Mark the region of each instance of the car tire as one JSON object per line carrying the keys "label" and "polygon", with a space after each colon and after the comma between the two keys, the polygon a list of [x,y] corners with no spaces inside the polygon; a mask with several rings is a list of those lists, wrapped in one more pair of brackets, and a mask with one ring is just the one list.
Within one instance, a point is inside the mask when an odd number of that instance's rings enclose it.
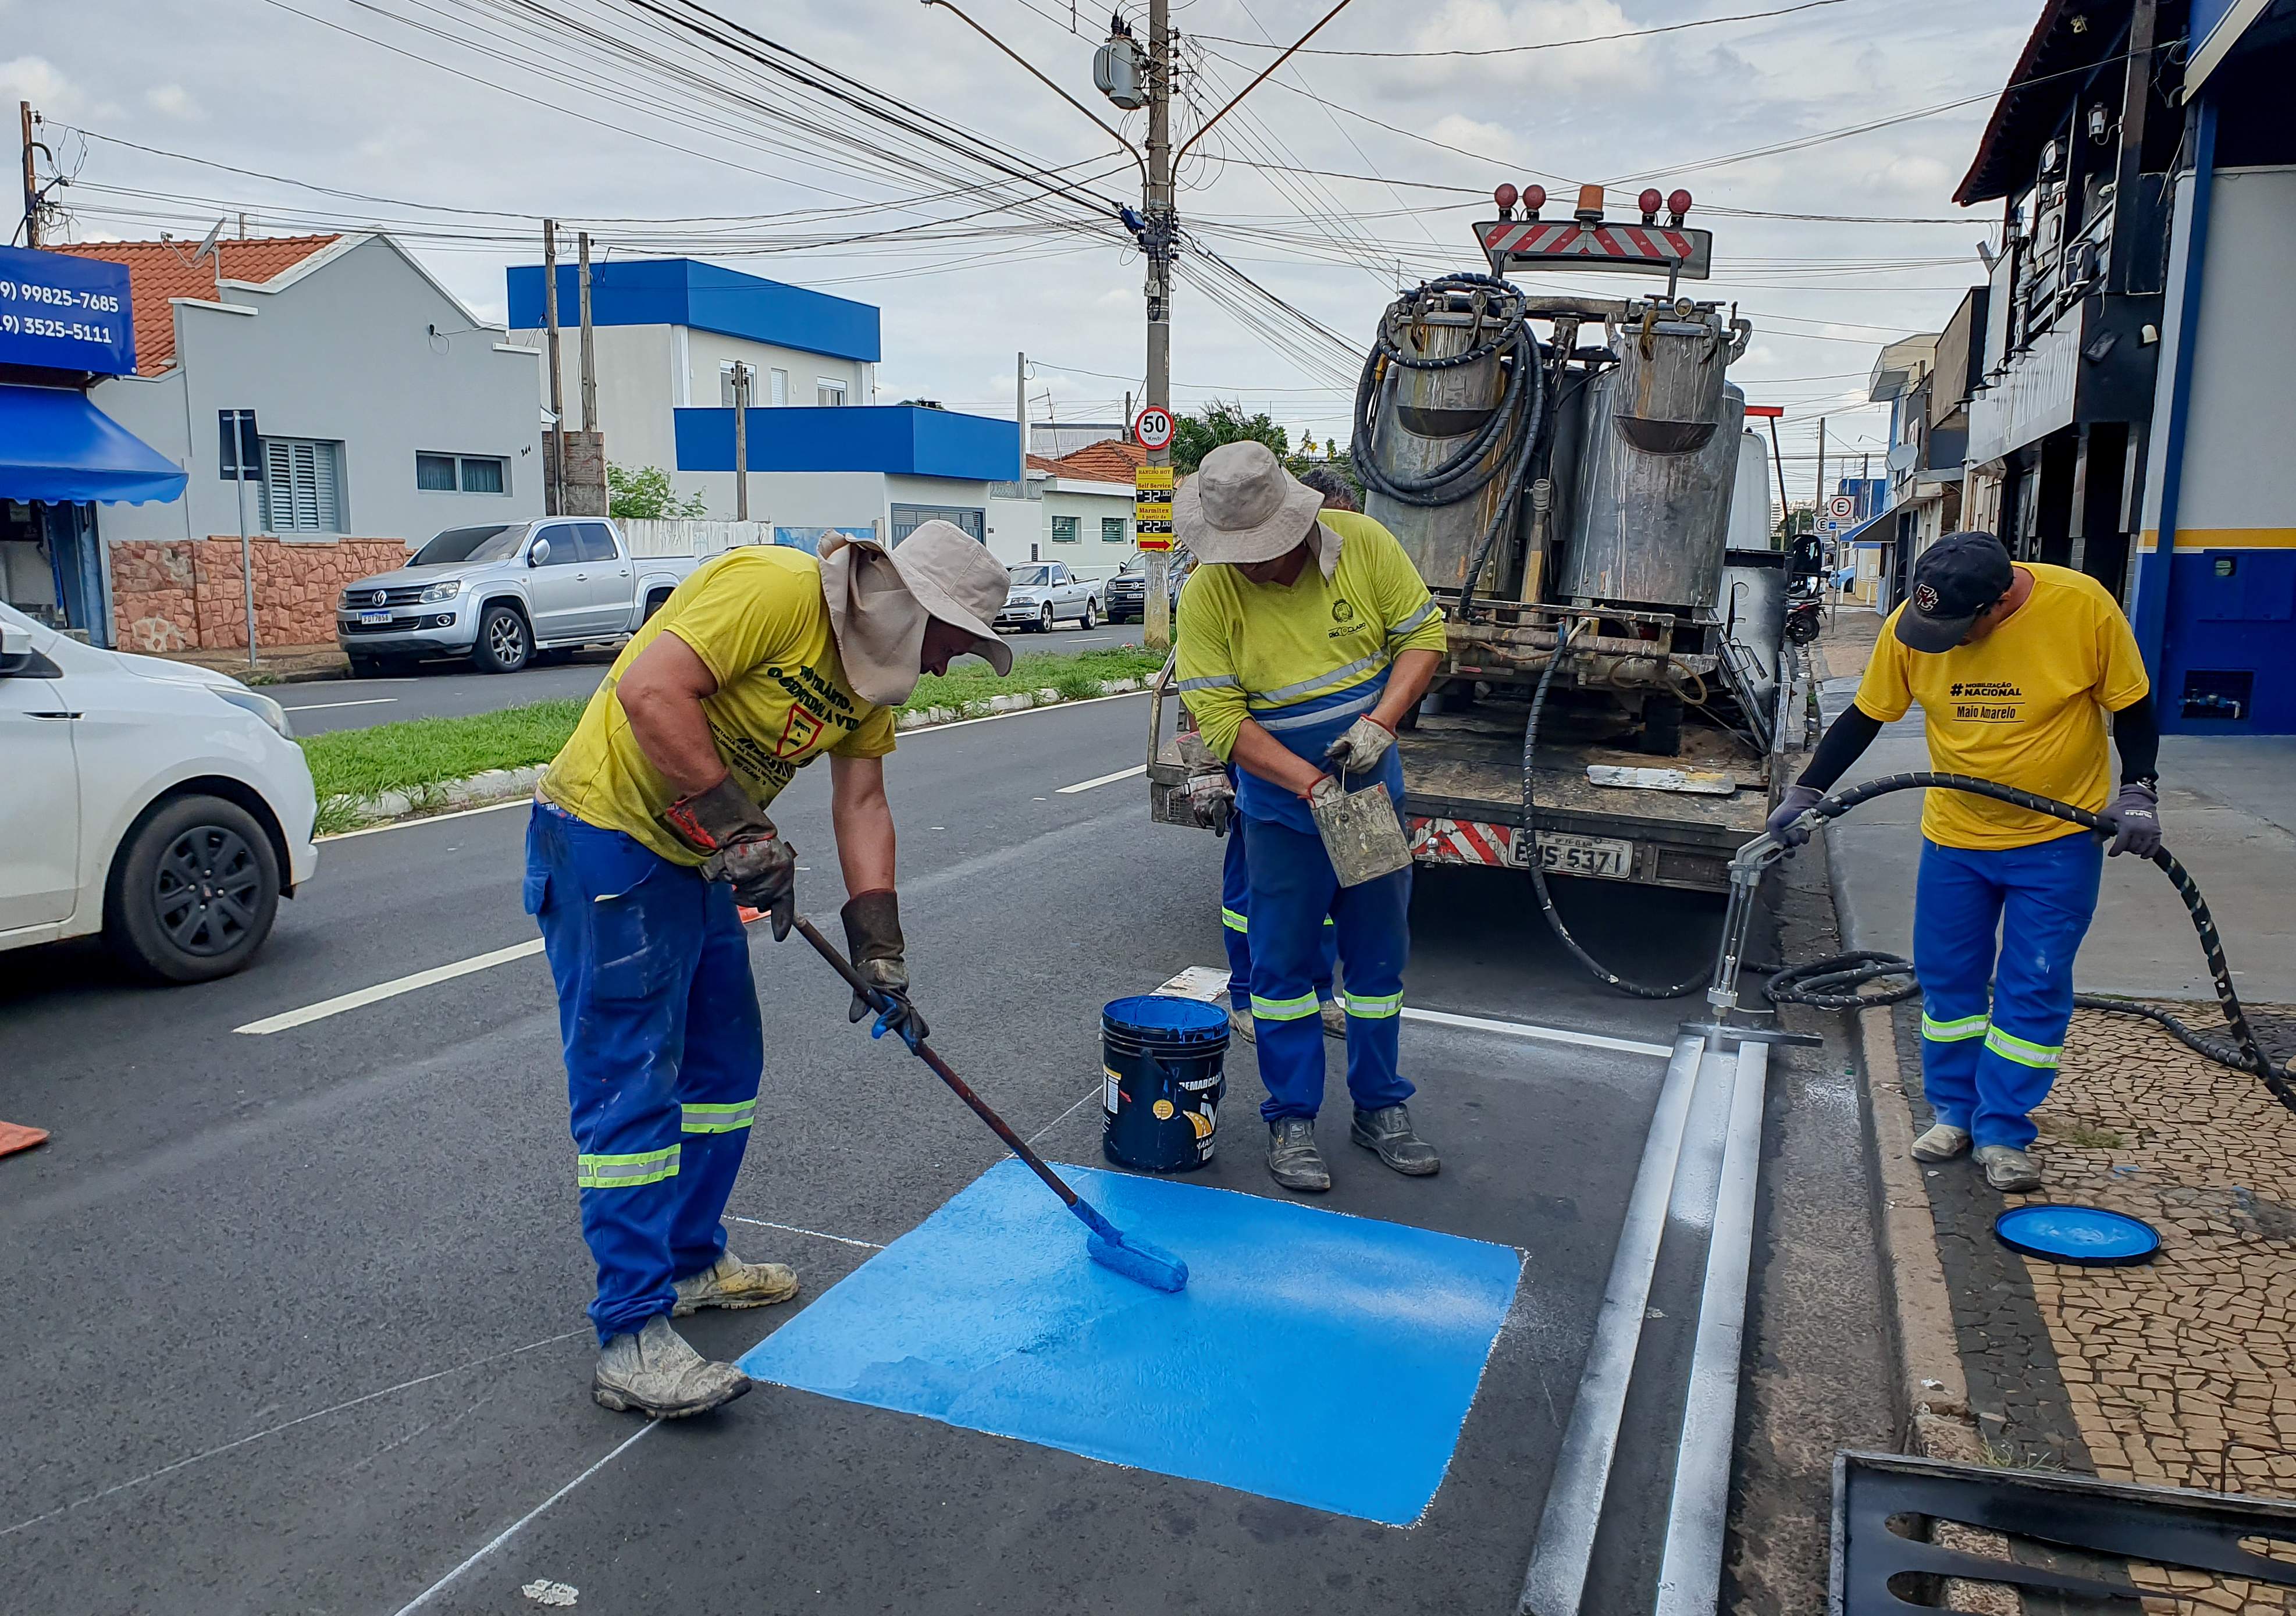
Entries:
{"label": "car tire", "polygon": [[1040,609],[1035,630],[1041,634],[1049,634],[1053,629],[1054,619],[1054,607],[1047,601]]}
{"label": "car tire", "polygon": [[1079,628],[1087,632],[1098,627],[1098,616],[1095,602],[1087,596],[1079,622]]}
{"label": "car tire", "polygon": [[173,799],[147,812],[131,830],[114,860],[106,895],[104,938],[112,953],[129,969],[151,980],[180,984],[213,980],[243,969],[267,938],[275,921],[283,882],[277,856],[268,834],[247,809],[218,797],[194,795]]}
{"label": "car tire", "polygon": [[488,607],[482,614],[473,651],[473,662],[480,671],[500,674],[514,672],[524,667],[532,656],[532,636],[524,618],[514,607],[500,603]]}
{"label": "car tire", "polygon": [[1636,738],[1636,750],[1644,755],[1667,757],[1679,756],[1681,750],[1681,732],[1684,715],[1684,701],[1678,697],[1650,696],[1645,699],[1642,727]]}
{"label": "car tire", "polygon": [[382,660],[369,654],[351,652],[346,654],[350,677],[357,679],[366,679],[382,676],[387,666]]}
{"label": "car tire", "polygon": [[671,591],[658,590],[650,594],[645,601],[641,621],[648,621],[668,602]]}

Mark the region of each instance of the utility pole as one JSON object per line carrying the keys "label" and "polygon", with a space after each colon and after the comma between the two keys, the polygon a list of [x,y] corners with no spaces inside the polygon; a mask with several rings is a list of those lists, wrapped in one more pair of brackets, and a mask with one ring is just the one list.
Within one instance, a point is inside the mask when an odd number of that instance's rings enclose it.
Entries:
{"label": "utility pole", "polygon": [[1029,442],[1026,390],[1027,365],[1025,352],[1017,352],[1016,357],[1016,429],[1017,443],[1016,478],[1019,496],[1026,499]]}
{"label": "utility pole", "polygon": [[584,232],[578,234],[579,342],[578,349],[581,430],[586,433],[598,431],[592,298],[592,276],[589,234]]}
{"label": "utility pole", "polygon": [[748,464],[746,416],[750,401],[753,367],[745,361],[735,361],[732,377],[734,392],[734,457],[736,483],[736,521],[749,521]]}
{"label": "utility pole", "polygon": [[[1145,406],[1169,410],[1170,266],[1177,226],[1173,193],[1170,125],[1173,42],[1168,0],[1150,0],[1146,78],[1149,119],[1145,152],[1147,169],[1142,238],[1147,261]],[[1169,548],[1146,551],[1143,627],[1144,645],[1155,651],[1170,646]],[[1147,452],[1148,465],[1168,468],[1172,457],[1168,445]]]}
{"label": "utility pole", "polygon": [[27,99],[20,103],[24,229],[25,245],[30,249],[38,249],[38,192],[34,154],[36,148],[33,135],[34,113]]}
{"label": "utility pole", "polygon": [[544,309],[549,382],[549,406],[552,417],[551,434],[550,477],[546,489],[546,514],[563,514],[564,454],[562,381],[556,276],[557,264],[554,220],[545,219],[543,224],[545,282]]}

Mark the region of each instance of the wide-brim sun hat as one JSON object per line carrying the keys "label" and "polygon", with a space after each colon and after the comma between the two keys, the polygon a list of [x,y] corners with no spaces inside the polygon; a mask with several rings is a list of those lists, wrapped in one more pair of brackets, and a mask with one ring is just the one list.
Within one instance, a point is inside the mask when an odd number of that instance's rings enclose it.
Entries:
{"label": "wide-brim sun hat", "polygon": [[1206,455],[1196,472],[1176,493],[1173,502],[1174,537],[1202,563],[1247,564],[1273,561],[1291,552],[1308,537],[1323,505],[1323,495],[1292,478],[1269,447],[1251,439],[1222,445]]}
{"label": "wide-brim sun hat", "polygon": [[930,619],[939,619],[969,636],[971,652],[982,657],[1001,677],[1011,670],[1013,653],[991,626],[1010,592],[1010,576],[982,544],[946,521],[922,523],[890,552],[873,540],[836,537],[824,543],[821,557],[824,592],[848,681],[863,699],[882,706],[906,701],[919,680],[922,642]]}

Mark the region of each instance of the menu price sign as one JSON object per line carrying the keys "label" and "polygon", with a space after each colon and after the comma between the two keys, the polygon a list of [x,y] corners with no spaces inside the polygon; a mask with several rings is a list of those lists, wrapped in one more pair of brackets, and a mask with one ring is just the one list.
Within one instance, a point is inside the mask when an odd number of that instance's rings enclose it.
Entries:
{"label": "menu price sign", "polygon": [[0,246],[0,364],[96,374],[127,374],[135,370],[128,271],[125,266],[68,254]]}
{"label": "menu price sign", "polygon": [[1170,549],[1172,539],[1172,494],[1174,480],[1172,467],[1143,465],[1136,469],[1135,537],[1142,551],[1163,551]]}

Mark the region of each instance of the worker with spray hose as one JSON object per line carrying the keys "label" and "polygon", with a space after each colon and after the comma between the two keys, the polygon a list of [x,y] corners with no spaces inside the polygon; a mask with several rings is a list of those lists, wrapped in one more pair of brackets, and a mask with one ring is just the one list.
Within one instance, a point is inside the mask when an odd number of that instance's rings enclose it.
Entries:
{"label": "worker with spray hose", "polygon": [[1401,546],[1383,527],[1362,515],[1323,510],[1323,496],[1291,477],[1267,445],[1243,440],[1215,448],[1174,498],[1175,533],[1200,562],[1183,593],[1177,637],[1177,686],[1211,752],[1236,767],[1235,806],[1248,864],[1250,991],[1273,1177],[1286,1189],[1323,1192],[1332,1181],[1315,1139],[1326,1062],[1314,988],[1329,915],[1346,984],[1347,1080],[1355,1108],[1350,1137],[1399,1173],[1422,1177],[1439,1170],[1438,1152],[1415,1134],[1406,1103],[1414,1087],[1398,1071],[1398,1021],[1406,950],[1410,869],[1341,888],[1309,809],[1344,790],[1377,782],[1399,803],[1403,787],[1393,735],[1428,689],[1446,641],[1443,619]]}
{"label": "worker with spray hose", "polygon": [[[945,521],[923,523],[890,554],[873,541],[832,539],[819,559],[790,547],[739,548],[699,568],[625,647],[539,785],[528,835],[525,907],[537,917],[559,999],[584,1234],[598,1269],[591,1313],[601,1344],[593,1394],[603,1407],[666,1418],[696,1414],[742,1396],[750,1384],[736,1367],[702,1358],[668,1323],[703,1307],[748,1308],[786,1300],[798,1288],[790,1267],[735,1258],[720,1220],[749,1139],[763,1067],[762,1024],[738,905],[768,913],[778,941],[795,920],[794,852],[763,810],[803,766],[830,756],[832,821],[847,893],[842,916],[852,962],[887,1005],[877,1028],[921,1039],[926,1026],[912,1003],[895,887],[895,833],[881,761],[895,746],[895,711],[920,678],[970,651],[1006,673],[1012,654],[989,627],[1007,595],[1007,574],[981,545]],[[872,1007],[855,995],[849,1018],[858,1021]]]}
{"label": "worker with spray hose", "polygon": [[[1792,847],[1810,834],[1797,820],[1829,791],[1881,730],[1917,701],[1923,708],[1932,769],[1996,782],[2098,813],[2113,828],[2109,852],[2150,857],[2161,845],[2157,810],[2158,727],[2145,671],[2128,623],[2110,593],[2085,574],[2046,564],[2014,562],[1994,535],[1968,531],[1942,537],[1916,561],[1909,599],[1888,619],[1852,704],[1827,731],[1805,771],[1767,820],[1769,832]],[[1994,1189],[2030,1192],[2042,1181],[2026,1149],[2037,1133],[2030,1114],[2050,1092],[2073,1006],[2073,963],[2097,903],[2103,849],[2096,836],[2066,821],[1967,792],[1935,788],[1925,793],[1913,953],[1921,986],[1923,1086],[1935,1121],[1911,1147],[1922,1161],[1945,1161],[1970,1149]],[[2108,765],[2107,717],[2120,765],[2117,786]]]}
{"label": "worker with spray hose", "polygon": [[[1205,767],[1192,771],[1186,786],[1197,821],[1226,841],[1221,901],[1223,932],[1229,964],[1230,1028],[1248,1042],[1256,1040],[1256,1028],[1250,1002],[1252,977],[1249,928],[1250,883],[1246,840],[1241,833],[1228,837],[1235,798],[1236,772],[1234,765],[1207,758]],[[1318,1003],[1319,1021],[1326,1036],[1345,1038],[1346,1017],[1337,1000],[1335,980],[1335,923],[1327,915],[1324,921],[1319,956],[1311,984]],[[1320,465],[1309,468],[1299,480],[1321,496],[1324,511],[1356,512],[1352,488],[1333,469]]]}

